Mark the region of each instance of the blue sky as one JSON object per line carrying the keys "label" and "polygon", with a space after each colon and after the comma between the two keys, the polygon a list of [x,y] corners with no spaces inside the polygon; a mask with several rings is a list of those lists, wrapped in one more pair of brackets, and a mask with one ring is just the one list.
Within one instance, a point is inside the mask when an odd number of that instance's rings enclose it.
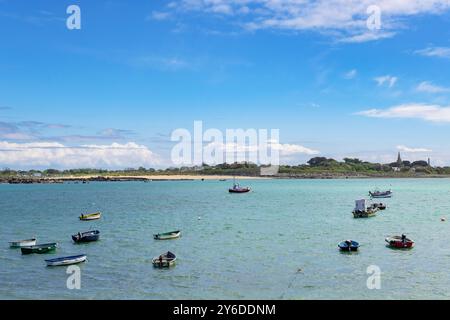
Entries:
{"label": "blue sky", "polygon": [[[280,144],[287,146],[300,146],[337,159],[352,155],[370,161],[393,162],[399,149],[409,159],[431,158],[435,165],[450,165],[450,78],[450,3],[446,1],[393,1],[220,0],[132,1],[117,0],[77,1],[48,1],[0,0],[0,166],[13,168],[78,167],[170,167],[171,132],[178,128],[193,129],[193,120],[202,120],[205,128],[253,128],[280,129]],[[74,4],[81,8],[81,30],[70,30],[66,27],[67,7]],[[368,5],[376,4],[381,9],[381,30],[369,30],[366,25]],[[303,163],[313,155],[307,152],[292,152],[282,158],[283,163]]]}

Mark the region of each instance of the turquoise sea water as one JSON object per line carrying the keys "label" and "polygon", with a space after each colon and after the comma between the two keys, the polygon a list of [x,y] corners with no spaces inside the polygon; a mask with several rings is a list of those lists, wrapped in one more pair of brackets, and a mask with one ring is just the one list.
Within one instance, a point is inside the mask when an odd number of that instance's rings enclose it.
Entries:
{"label": "turquoise sea water", "polygon": [[[248,180],[241,184],[251,186],[253,190],[250,194],[228,194],[231,181],[132,182],[42,185],[0,185],[0,299],[389,299],[450,298],[450,179],[368,179],[364,180]],[[374,187],[393,189],[393,199],[383,199],[390,207],[375,218],[354,219],[351,214],[355,199],[362,198]],[[66,289],[66,267],[50,268],[45,266],[44,259],[81,253],[88,254],[88,262],[81,265],[81,290]],[[40,243],[59,242],[59,247],[54,254],[22,256],[20,250],[8,248],[8,241],[37,236]],[[397,251],[386,248],[384,238],[389,235],[405,233],[416,241],[416,247],[409,251]],[[178,264],[170,270],[160,270],[152,268],[151,259],[168,249],[177,254]],[[101,241],[83,245],[73,245],[70,235],[93,227],[101,230]],[[381,270],[381,290],[369,290],[366,285],[369,265],[377,265]],[[344,254],[338,251],[337,242],[350,238],[361,242],[360,253]],[[182,238],[169,241],[153,241],[152,234],[181,228]],[[97,210],[103,211],[103,219],[93,222],[80,222],[78,214]],[[444,215],[449,221],[439,221]]]}

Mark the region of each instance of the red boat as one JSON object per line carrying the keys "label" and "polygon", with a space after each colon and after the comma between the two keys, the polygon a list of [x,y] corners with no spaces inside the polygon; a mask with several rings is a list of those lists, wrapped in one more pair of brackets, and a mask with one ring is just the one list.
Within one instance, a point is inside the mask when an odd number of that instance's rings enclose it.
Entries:
{"label": "red boat", "polygon": [[389,247],[394,248],[401,248],[406,249],[413,248],[415,243],[414,241],[408,238],[404,235],[400,236],[395,236],[387,237],[385,240],[388,244]]}

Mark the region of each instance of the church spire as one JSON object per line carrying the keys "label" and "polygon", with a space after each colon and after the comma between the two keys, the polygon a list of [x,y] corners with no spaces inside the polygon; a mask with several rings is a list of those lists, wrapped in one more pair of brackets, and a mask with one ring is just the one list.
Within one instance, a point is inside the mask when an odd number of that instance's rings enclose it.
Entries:
{"label": "church spire", "polygon": [[400,167],[401,167],[403,163],[402,161],[400,152],[398,152],[397,166]]}

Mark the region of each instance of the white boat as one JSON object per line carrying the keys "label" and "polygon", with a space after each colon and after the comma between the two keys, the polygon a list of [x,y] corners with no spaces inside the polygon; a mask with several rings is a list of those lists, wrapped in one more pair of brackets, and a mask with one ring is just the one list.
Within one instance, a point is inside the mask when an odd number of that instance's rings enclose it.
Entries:
{"label": "white boat", "polygon": [[47,264],[47,266],[64,266],[68,265],[77,264],[86,261],[87,257],[86,255],[82,254],[83,255],[70,256],[66,257],[62,257],[54,259],[44,260]]}
{"label": "white boat", "polygon": [[155,240],[167,240],[179,238],[181,235],[181,231],[177,230],[178,231],[174,231],[165,233],[155,234],[154,237]]}
{"label": "white boat", "polygon": [[159,256],[160,257],[155,257],[152,259],[152,263],[154,267],[161,268],[168,268],[174,265],[176,261],[176,255],[169,251],[166,253],[164,253]]}
{"label": "white boat", "polygon": [[11,248],[19,248],[28,246],[32,246],[36,245],[36,243],[37,239],[35,238],[31,239],[27,239],[25,240],[13,241],[9,242]]}

